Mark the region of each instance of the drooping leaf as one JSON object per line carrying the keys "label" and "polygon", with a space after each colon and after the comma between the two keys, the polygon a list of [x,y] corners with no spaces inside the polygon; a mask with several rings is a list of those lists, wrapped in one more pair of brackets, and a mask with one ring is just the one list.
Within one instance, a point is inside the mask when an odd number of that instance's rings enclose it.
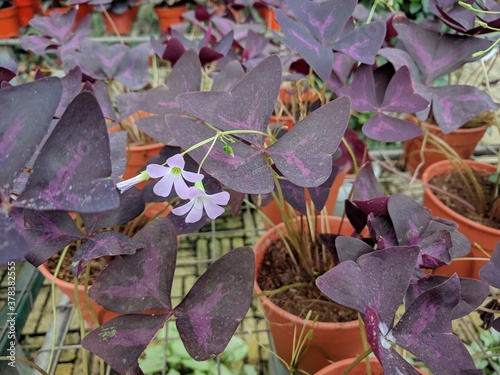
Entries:
{"label": "drooping leaf", "polygon": [[13,60],[8,60],[0,64],[0,82],[8,82],[18,74],[18,70],[17,63]]}
{"label": "drooping leaf", "polygon": [[429,211],[413,199],[411,197],[401,194],[395,194],[390,196],[388,203],[388,211],[393,223],[399,245],[416,245],[420,240],[422,234],[430,223],[431,217]]}
{"label": "drooping leaf", "polygon": [[[482,281],[470,278],[460,278],[460,301],[453,309],[451,315],[451,319],[454,320],[467,315],[476,309],[484,302],[489,293],[488,285]],[[405,301],[406,306],[410,306],[417,297],[425,291],[441,284],[450,278],[446,276],[430,276],[411,285],[408,290]]]}
{"label": "drooping leaf", "polygon": [[[347,96],[335,100],[321,107],[310,114],[298,123],[275,143],[266,149],[266,153],[272,158],[278,170],[295,185],[306,187],[315,187],[325,182],[332,173],[332,156],[336,151],[346,129],[350,112],[350,100]],[[314,154],[310,150],[315,150]]]}
{"label": "drooping leaf", "polygon": [[[48,130],[53,116],[61,97],[62,87],[60,80],[56,78],[49,78],[0,90],[0,101],[2,105],[2,115],[0,119],[0,173],[2,177],[0,188],[9,193],[15,178],[20,174]],[[29,102],[29,107],[25,104]],[[48,91],[52,94],[47,95]]]}
{"label": "drooping leaf", "polygon": [[112,311],[128,314],[152,310],[161,310],[169,314],[172,310],[170,295],[174,273],[177,250],[177,241],[175,229],[167,218],[157,218],[135,235],[133,240],[143,245],[144,249],[132,255],[126,255],[113,259],[105,270],[101,272],[95,283],[89,290],[89,296],[101,305]]}
{"label": "drooping leaf", "polygon": [[383,196],[382,188],[375,175],[372,167],[370,162],[366,162],[360,169],[357,176],[353,184],[353,200],[364,201]]}
{"label": "drooping leaf", "polygon": [[339,262],[343,262],[347,260],[357,261],[359,257],[370,252],[374,251],[373,247],[372,247],[365,242],[357,238],[345,236],[338,236],[335,241],[335,245],[338,256]]}
{"label": "drooping leaf", "polygon": [[126,315],[117,317],[105,323],[85,336],[82,340],[82,346],[100,357],[116,371],[121,375],[138,375],[143,373],[139,368],[138,359],[156,334],[165,323],[169,316],[163,314],[149,315],[135,315]]}
{"label": "drooping leaf", "polygon": [[199,361],[213,358],[224,350],[240,322],[246,314],[250,306],[254,279],[254,255],[252,249],[248,247],[242,247],[234,249],[215,262],[198,280],[183,300],[174,310],[174,314],[177,318],[176,323],[180,336],[187,350],[192,357]]}
{"label": "drooping leaf", "polygon": [[34,165],[33,170],[24,191],[13,204],[18,207],[41,210],[53,210],[72,211],[85,213],[92,212],[99,212],[117,208],[119,204],[119,198],[111,177],[111,170],[109,140],[103,116],[98,103],[92,94],[85,92],[78,95],[69,106],[44,146]]}
{"label": "drooping leaf", "polygon": [[29,210],[24,210],[24,229],[23,233],[30,244],[30,250],[26,257],[27,260],[37,268],[53,255],[61,250],[67,245],[77,240],[84,238],[84,234],[78,229],[73,220],[67,213],[57,212],[44,212]]}
{"label": "drooping leaf", "polygon": [[429,289],[418,296],[408,308],[392,331],[395,343],[413,354],[420,360],[434,373],[454,373],[458,374],[465,370],[475,370],[476,368],[470,355],[461,340],[452,333],[451,319],[453,310],[460,301],[460,284],[458,276],[454,275],[446,281],[433,288]]}
{"label": "drooping leaf", "polygon": [[143,245],[127,236],[119,232],[113,231],[106,231],[95,234],[94,236],[87,238],[85,242],[78,248],[73,257],[72,262],[72,269],[76,278],[80,273],[91,260],[107,256],[129,255],[134,254],[138,251],[143,249]]}
{"label": "drooping leaf", "polygon": [[[233,87],[230,92],[196,92],[179,95],[176,100],[186,112],[199,118],[224,131],[235,130],[251,130],[265,132],[277,98],[281,81],[281,64],[278,56],[271,56],[265,60],[243,77],[241,81]],[[259,146],[264,146],[264,136],[259,134],[239,134],[240,138]]]}

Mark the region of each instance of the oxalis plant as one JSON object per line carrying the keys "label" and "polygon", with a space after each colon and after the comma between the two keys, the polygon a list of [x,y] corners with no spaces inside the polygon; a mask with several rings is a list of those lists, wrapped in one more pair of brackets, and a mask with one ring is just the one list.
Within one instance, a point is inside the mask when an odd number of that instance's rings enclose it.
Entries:
{"label": "oxalis plant", "polygon": [[[396,350],[397,346],[412,354],[435,374],[481,374],[461,340],[452,333],[452,320],[462,317],[473,311],[484,302],[489,292],[488,284],[493,286],[498,285],[498,250],[492,256],[491,261],[482,268],[480,275],[485,281],[454,276],[439,276],[439,270],[429,273],[437,268],[467,254],[470,250],[470,243],[465,236],[458,232],[456,224],[447,220],[431,216],[427,210],[410,197],[399,194],[384,196],[369,164],[361,169],[354,184],[352,200],[346,201],[346,215],[355,228],[354,236],[337,236],[326,240],[341,262],[316,280],[321,291],[334,301],[359,312],[365,324],[366,335],[370,348],[353,363],[352,367],[372,351],[379,360],[386,374],[419,374]],[[396,313],[403,303],[405,311],[396,319]],[[368,228],[369,237],[361,239],[364,227]],[[498,329],[498,322],[490,318],[488,322]]]}

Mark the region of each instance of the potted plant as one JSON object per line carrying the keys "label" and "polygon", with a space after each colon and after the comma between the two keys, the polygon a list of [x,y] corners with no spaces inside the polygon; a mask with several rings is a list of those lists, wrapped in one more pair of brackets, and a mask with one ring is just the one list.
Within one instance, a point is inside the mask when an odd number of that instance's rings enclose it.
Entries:
{"label": "potted plant", "polygon": [[17,37],[19,34],[19,26],[17,16],[17,8],[12,0],[3,0],[0,4],[0,38],[6,38]]}
{"label": "potted plant", "polygon": [[106,30],[109,34],[118,35],[125,35],[130,33],[132,29],[132,25],[136,18],[137,14],[137,7],[139,6],[139,2],[135,0],[113,0],[111,1],[99,2],[98,5],[94,5],[94,10],[102,13],[103,20],[106,26]]}
{"label": "potted plant", "polygon": [[[434,269],[438,266],[470,251],[470,244],[454,227],[452,222],[431,216],[427,210],[411,198],[397,194],[387,197],[379,196],[375,178],[365,171],[356,179],[354,197],[363,198],[349,203],[348,215],[357,225],[358,231],[365,225],[369,226],[371,239],[377,244],[376,249],[358,238],[342,236],[336,238],[333,245],[341,263],[317,279],[318,287],[328,296],[338,303],[355,309],[360,313],[365,324],[367,341],[371,347],[352,364],[352,368],[372,351],[380,362],[385,373],[417,374],[416,370],[395,351],[396,346],[402,347],[421,361],[435,374],[462,373],[466,371],[480,374],[461,340],[452,333],[452,320],[469,313],[482,304],[489,292],[488,284],[479,280],[464,278],[424,274],[424,269]],[[395,313],[404,301],[405,310],[399,320],[395,322]]]}
{"label": "potted plant", "polygon": [[177,24],[182,21],[182,14],[188,9],[188,5],[193,5],[195,4],[193,0],[162,0],[160,1],[154,1],[154,10],[158,17],[160,28],[160,32],[164,32],[168,30],[171,25]]}

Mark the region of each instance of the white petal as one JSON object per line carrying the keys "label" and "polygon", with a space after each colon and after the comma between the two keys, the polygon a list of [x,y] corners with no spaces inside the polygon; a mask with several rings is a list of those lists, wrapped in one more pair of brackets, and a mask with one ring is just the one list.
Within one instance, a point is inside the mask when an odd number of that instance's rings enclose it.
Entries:
{"label": "white petal", "polygon": [[230,194],[227,192],[222,192],[218,193],[208,196],[213,203],[220,205],[226,205],[228,202],[230,198]]}
{"label": "white petal", "polygon": [[195,203],[194,200],[190,200],[189,202],[184,205],[174,208],[172,211],[175,215],[182,216],[189,212],[194,204]]}
{"label": "white petal", "polygon": [[189,197],[189,188],[182,177],[180,176],[174,176],[173,182],[175,189],[176,193],[180,198],[184,199],[188,199]]}
{"label": "white petal", "polygon": [[212,219],[216,219],[216,218],[224,213],[224,208],[223,208],[212,202],[212,200],[208,197],[203,200],[203,204],[206,212],[209,218]]}
{"label": "white petal", "polygon": [[185,219],[186,223],[193,223],[197,222],[201,219],[203,212],[203,203],[202,198],[196,198],[198,199],[194,199],[194,203],[193,207],[190,212]]}
{"label": "white petal", "polygon": [[204,176],[202,174],[186,171],[183,170],[181,173],[185,180],[192,182],[198,182],[202,180]]}
{"label": "white petal", "polygon": [[174,180],[174,177],[170,174],[166,174],[161,180],[157,182],[153,188],[153,192],[157,195],[162,197],[166,197],[170,195],[172,188]]}
{"label": "white petal", "polygon": [[166,160],[167,164],[171,167],[177,167],[181,169],[183,169],[185,165],[185,162],[183,158],[180,154],[177,154],[171,157]]}
{"label": "white petal", "polygon": [[152,178],[159,178],[164,176],[169,172],[171,168],[156,164],[149,164],[146,168],[146,170]]}

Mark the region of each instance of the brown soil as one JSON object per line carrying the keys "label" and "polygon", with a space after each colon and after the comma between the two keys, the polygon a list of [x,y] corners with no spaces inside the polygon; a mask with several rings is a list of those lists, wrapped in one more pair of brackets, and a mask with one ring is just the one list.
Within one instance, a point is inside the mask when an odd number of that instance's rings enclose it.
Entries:
{"label": "brown soil", "polygon": [[270,248],[265,253],[258,277],[257,283],[263,291],[272,291],[284,286],[296,283],[307,283],[307,285],[288,289],[282,292],[269,296],[270,300],[281,308],[288,312],[300,317],[305,318],[309,310],[313,311],[312,317],[317,316],[319,321],[324,322],[347,322],[357,319],[357,312],[337,304],[320,292],[307,272],[303,268],[298,274],[295,268],[292,260],[286,248],[281,240],[271,243]]}
{"label": "brown soil", "polygon": [[[482,214],[478,212],[472,211],[467,207],[452,197],[443,192],[434,191],[435,196],[448,207],[463,216],[477,223],[497,229],[500,229],[500,220],[488,217],[488,214]],[[450,171],[434,177],[430,180],[430,184],[435,186],[462,198],[467,202],[472,203],[477,199],[470,194],[457,171]],[[473,170],[475,176],[484,193],[487,202],[491,204],[493,200],[495,184],[487,180],[489,176]]]}

